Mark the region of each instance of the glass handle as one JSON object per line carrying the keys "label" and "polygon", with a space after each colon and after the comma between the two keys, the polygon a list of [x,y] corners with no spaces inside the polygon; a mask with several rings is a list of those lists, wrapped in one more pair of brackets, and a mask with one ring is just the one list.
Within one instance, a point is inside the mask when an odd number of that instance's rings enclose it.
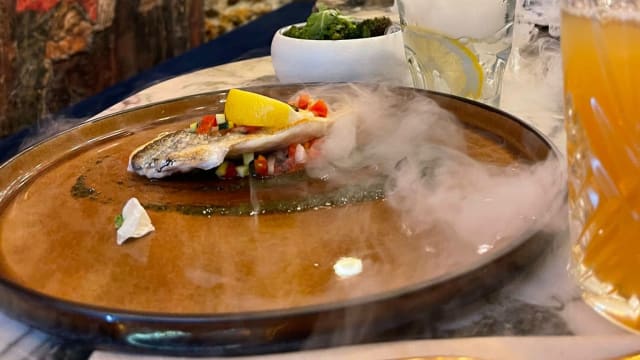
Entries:
{"label": "glass handle", "polygon": [[427,84],[425,80],[424,71],[420,63],[418,58],[413,50],[409,47],[405,46],[406,57],[411,75],[412,80],[414,87],[421,89],[427,89]]}

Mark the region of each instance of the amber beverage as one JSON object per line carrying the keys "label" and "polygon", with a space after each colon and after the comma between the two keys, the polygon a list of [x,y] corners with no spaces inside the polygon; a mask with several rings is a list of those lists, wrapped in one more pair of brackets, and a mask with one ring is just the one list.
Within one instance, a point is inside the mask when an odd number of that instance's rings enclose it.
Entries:
{"label": "amber beverage", "polygon": [[605,317],[631,330],[640,331],[640,65],[640,1],[608,1],[606,5],[595,1],[565,0],[562,9],[562,31],[561,38],[564,72],[565,111],[567,137],[567,153],[569,169],[569,196],[574,247],[572,268],[582,288],[585,301]]}

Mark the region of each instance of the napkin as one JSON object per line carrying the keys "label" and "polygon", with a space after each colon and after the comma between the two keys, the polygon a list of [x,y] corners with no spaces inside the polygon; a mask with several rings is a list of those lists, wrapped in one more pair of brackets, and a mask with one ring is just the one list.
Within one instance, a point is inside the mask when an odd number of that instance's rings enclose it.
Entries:
{"label": "napkin", "polygon": [[[394,359],[424,356],[449,355],[475,357],[486,360],[539,360],[605,360],[640,351],[640,337],[636,335],[618,335],[616,336],[568,336],[546,337],[483,337],[437,340],[426,340],[395,342],[353,346],[261,356],[234,357],[233,360],[291,360],[298,359],[313,360],[346,359]],[[124,359],[145,360],[164,359],[161,357],[132,355],[97,351],[91,356],[91,360],[119,360]],[[222,359],[211,356],[207,359]]]}

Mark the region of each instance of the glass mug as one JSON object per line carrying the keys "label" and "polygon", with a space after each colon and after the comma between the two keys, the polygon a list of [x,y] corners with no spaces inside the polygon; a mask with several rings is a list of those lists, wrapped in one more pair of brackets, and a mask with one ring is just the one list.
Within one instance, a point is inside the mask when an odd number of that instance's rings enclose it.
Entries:
{"label": "glass mug", "polygon": [[516,0],[396,0],[400,17],[407,59],[410,65],[414,87],[446,92],[482,101],[496,106],[499,100],[502,77],[511,48],[512,28]]}
{"label": "glass mug", "polygon": [[573,247],[572,270],[581,286],[584,300],[597,311],[614,322],[632,330],[640,331],[640,107],[640,91],[636,88],[640,82],[640,0],[563,0],[561,18],[561,41],[564,77],[565,124],[567,132],[567,153],[569,172],[569,198]]}

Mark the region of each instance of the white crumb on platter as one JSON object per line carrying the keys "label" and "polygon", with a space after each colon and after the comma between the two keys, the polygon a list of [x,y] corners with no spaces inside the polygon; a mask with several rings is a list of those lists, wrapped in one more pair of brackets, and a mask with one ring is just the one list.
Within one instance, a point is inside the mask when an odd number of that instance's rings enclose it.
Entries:
{"label": "white crumb on platter", "polygon": [[334,272],[341,278],[346,278],[351,277],[357,275],[361,273],[363,269],[363,265],[362,260],[357,258],[351,257],[342,257],[333,265]]}
{"label": "white crumb on platter", "polygon": [[122,245],[127,240],[131,238],[140,238],[155,230],[155,228],[152,224],[149,216],[138,200],[135,197],[128,200],[122,211],[123,222],[117,231],[117,244]]}

